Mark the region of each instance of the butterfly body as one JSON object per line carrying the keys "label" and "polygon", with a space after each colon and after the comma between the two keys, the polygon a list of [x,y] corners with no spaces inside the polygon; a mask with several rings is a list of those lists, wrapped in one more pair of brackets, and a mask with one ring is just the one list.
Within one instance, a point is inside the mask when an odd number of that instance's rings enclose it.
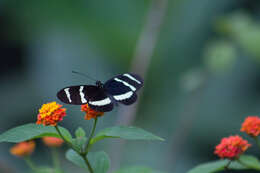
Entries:
{"label": "butterfly body", "polygon": [[137,100],[137,96],[136,91],[143,86],[143,79],[139,76],[135,74],[129,73],[124,73],[126,74],[119,75],[112,78],[103,84],[101,81],[96,81],[96,85],[84,85],[72,86],[66,87],[62,89],[57,93],[57,97],[63,102],[69,104],[80,105],[87,104],[93,109],[103,112],[107,112],[113,110],[114,104],[121,103],[127,105],[133,104]]}

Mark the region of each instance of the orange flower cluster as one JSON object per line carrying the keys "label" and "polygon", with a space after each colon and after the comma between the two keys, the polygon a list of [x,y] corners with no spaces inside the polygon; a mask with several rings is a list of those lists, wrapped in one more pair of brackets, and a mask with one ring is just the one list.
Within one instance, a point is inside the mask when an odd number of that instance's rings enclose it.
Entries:
{"label": "orange flower cluster", "polygon": [[216,146],[215,151],[214,153],[220,157],[221,158],[225,158],[232,159],[237,158],[242,154],[251,146],[248,142],[248,141],[243,139],[239,136],[235,135],[237,136],[232,136],[225,138],[222,139],[220,144]]}
{"label": "orange flower cluster", "polygon": [[81,111],[87,112],[86,113],[85,118],[86,120],[90,120],[92,118],[96,118],[100,116],[104,115],[104,112],[102,112],[96,111],[88,106],[88,104],[83,105],[81,107]]}
{"label": "orange flower cluster", "polygon": [[246,118],[242,125],[241,129],[240,129],[241,131],[246,133],[251,136],[254,137],[258,136],[260,133],[260,118],[256,116],[250,116]]}
{"label": "orange flower cluster", "polygon": [[62,146],[62,145],[64,142],[62,139],[54,137],[43,137],[42,139],[45,145],[47,145],[49,147],[58,147]]}
{"label": "orange flower cluster", "polygon": [[55,102],[49,102],[51,103],[43,104],[41,108],[42,109],[39,109],[38,119],[36,123],[38,124],[42,124],[48,126],[48,125],[55,126],[56,126],[59,121],[62,121],[63,118],[66,114],[66,109],[64,108],[60,108],[63,106],[61,105],[60,105]]}
{"label": "orange flower cluster", "polygon": [[30,141],[26,142],[22,142],[15,145],[10,149],[10,153],[16,156],[21,157],[27,156],[31,155],[35,148],[35,142],[33,141]]}

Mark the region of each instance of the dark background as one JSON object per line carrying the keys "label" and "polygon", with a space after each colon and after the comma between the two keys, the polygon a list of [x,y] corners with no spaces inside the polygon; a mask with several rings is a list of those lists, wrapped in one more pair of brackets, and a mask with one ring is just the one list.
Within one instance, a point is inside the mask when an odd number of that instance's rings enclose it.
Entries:
{"label": "dark background", "polygon": [[[202,0],[115,0],[111,1],[103,0],[52,0],[36,1],[0,0],[0,54],[1,58],[0,69],[0,134],[10,128],[30,122],[36,122],[37,113],[42,104],[51,101],[57,101],[56,92],[66,86],[82,84],[93,84],[93,82],[85,78],[71,73],[72,70],[80,71],[100,80],[105,81],[114,75],[130,71],[141,74],[145,79],[145,84],[140,97],[136,116],[129,122],[126,113],[127,109],[133,109],[135,106],[126,107],[120,106],[100,119],[97,130],[115,125],[128,123],[145,129],[164,138],[166,142],[155,142],[127,141],[122,149],[118,149],[118,140],[106,140],[100,143],[92,150],[104,150],[111,156],[112,170],[129,165],[146,165],[155,169],[170,173],[174,172],[179,173],[185,172],[202,162],[219,159],[212,153],[222,137],[239,134],[253,143],[246,135],[240,133],[241,122],[249,115],[258,115],[260,110],[260,2],[256,0],[218,0],[214,1]],[[8,151],[12,144],[5,143],[0,145],[0,172],[27,172],[28,168],[22,160],[10,155]],[[80,112],[80,107],[65,105],[68,113],[61,125],[69,128],[73,132],[79,125],[89,131],[92,121],[83,121],[84,113]],[[36,151],[33,156],[33,160],[40,165],[49,165],[51,160],[48,149],[38,141]],[[150,54],[146,55],[146,50],[153,41],[144,42],[138,51],[139,42],[150,30],[154,31],[147,38],[154,39],[154,48],[150,47]],[[69,172],[80,173],[84,171],[63,159],[61,164]],[[259,150],[254,146],[247,152],[259,156]],[[65,147],[60,150],[64,159]],[[139,51],[140,56],[135,55]]]}

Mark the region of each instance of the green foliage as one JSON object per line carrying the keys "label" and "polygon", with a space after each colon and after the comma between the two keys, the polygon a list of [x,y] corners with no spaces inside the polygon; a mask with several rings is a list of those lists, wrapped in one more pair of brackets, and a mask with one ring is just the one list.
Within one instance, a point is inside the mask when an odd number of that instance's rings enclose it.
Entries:
{"label": "green foliage", "polygon": [[108,170],[110,166],[110,160],[108,155],[103,151],[98,151],[100,152],[91,152],[88,154],[88,158],[92,166],[95,173],[106,173]]}
{"label": "green foliage", "polygon": [[[40,138],[45,136],[60,137],[54,127],[50,126],[46,126],[34,124],[30,123],[31,124],[28,124],[16,127],[9,130],[0,135],[0,142],[11,142],[16,143],[32,139]],[[72,138],[70,132],[66,129],[62,127],[59,127],[60,130],[66,140],[71,141]]]}
{"label": "green foliage", "polygon": [[204,57],[206,65],[209,70],[214,73],[218,73],[223,72],[229,69],[233,65],[237,55],[236,56],[236,51],[234,47],[230,42],[221,40],[222,41],[216,41],[209,44],[206,49]]}
{"label": "green foliage", "polygon": [[75,132],[75,136],[78,138],[87,136],[86,135],[86,134],[83,128],[80,127],[79,126]]}
{"label": "green foliage", "polygon": [[[241,170],[250,169],[250,168],[241,163],[237,161],[233,161],[229,164],[229,162],[231,161],[226,159],[225,160],[221,160],[209,162],[207,163],[201,164],[197,166],[188,172],[189,173],[212,173],[222,171],[226,169],[233,170]],[[228,163],[229,165],[228,168],[227,167]],[[243,157],[245,156],[240,156]],[[245,158],[246,159],[247,155]]]}
{"label": "green foliage", "polygon": [[162,172],[154,170],[150,168],[141,166],[135,166],[131,167],[123,168],[119,170],[114,172],[115,173],[162,173]]}
{"label": "green foliage", "polygon": [[248,169],[248,168],[242,165],[238,162],[236,161],[232,161],[229,166],[228,168],[231,170],[243,170]]}
{"label": "green foliage", "polygon": [[[256,157],[248,155],[244,155],[240,156],[239,160],[232,161],[229,165],[230,160],[224,159],[226,160],[220,160],[201,164],[197,166],[188,172],[189,173],[212,173],[225,170],[225,169],[234,170],[242,170],[249,169],[260,170],[260,162]],[[226,168],[228,164],[229,164],[228,168]]]}
{"label": "green foliage", "polygon": [[69,149],[66,153],[66,158],[73,163],[78,166],[82,168],[83,168],[87,169],[87,165],[85,163],[83,159],[78,153],[71,149]]}
{"label": "green foliage", "polygon": [[76,138],[73,138],[71,142],[73,146],[77,151],[82,152],[83,152],[85,143],[86,143],[87,139],[86,134],[83,128],[79,127],[75,132],[75,134]]}
{"label": "green foliage", "polygon": [[[99,152],[93,152],[85,153],[83,149],[87,141],[85,132],[82,128],[78,128],[75,132],[76,138],[72,138],[71,134],[65,128],[59,127],[62,135],[66,140],[68,142],[72,144],[72,146],[77,152],[71,149],[66,152],[66,158],[78,166],[85,169],[90,169],[83,158],[87,157],[86,158],[90,161],[89,162],[95,173],[105,173],[109,170],[110,160],[107,154],[103,151]],[[27,124],[9,130],[6,132],[0,135],[0,142],[20,142],[32,139],[39,138],[46,136],[61,137],[53,126],[45,126],[34,124]],[[139,128],[133,127],[127,127],[119,126],[105,129],[100,132],[91,140],[92,144],[102,139],[107,138],[119,138],[133,140],[163,140],[163,139],[148,132]],[[139,167],[135,167],[133,168],[129,168],[130,172],[136,170],[136,171],[141,170],[146,173],[156,173],[149,168]],[[56,171],[54,172],[60,173],[59,170],[54,170],[50,168],[44,168],[43,172],[47,172],[45,173]],[[127,171],[123,169],[119,171]],[[40,169],[37,171],[42,172]]]}
{"label": "green foliage", "polygon": [[253,20],[251,16],[244,12],[240,11],[232,14],[224,18],[221,18],[217,24],[217,28],[220,32],[225,34],[232,38],[236,43],[248,53],[252,55],[252,58],[256,59],[259,63],[260,61],[260,51],[259,47],[260,41],[260,24]]}
{"label": "green foliage", "polygon": [[[95,173],[105,173],[107,172],[109,168],[110,162],[108,155],[105,152],[101,151],[99,152],[90,152],[87,157],[91,164]],[[79,154],[74,151],[70,149],[66,153],[66,158],[70,161],[77,165],[78,166],[82,168],[87,169],[87,167],[84,160],[83,159]]]}
{"label": "green foliage", "polygon": [[260,170],[260,162],[256,157],[249,155],[242,155],[239,159],[239,163],[242,164],[242,165],[248,167],[246,168],[251,168],[256,170]]}
{"label": "green foliage", "polygon": [[75,149],[80,152],[83,152],[84,150],[84,146],[87,140],[87,138],[85,137],[79,137],[77,138],[73,138],[71,141],[72,144],[74,148]]}
{"label": "green foliage", "polygon": [[151,133],[139,128],[135,127],[116,126],[115,127],[107,128],[102,130],[91,140],[91,144],[93,144],[96,142],[105,138],[118,138],[130,140],[158,140],[162,141],[165,140],[161,138],[157,136],[156,136]]}
{"label": "green foliage", "polygon": [[210,162],[202,164],[201,164],[197,166],[188,172],[189,173],[213,173],[219,171],[224,170],[225,166],[227,165],[229,161],[227,160],[220,160],[216,161]]}

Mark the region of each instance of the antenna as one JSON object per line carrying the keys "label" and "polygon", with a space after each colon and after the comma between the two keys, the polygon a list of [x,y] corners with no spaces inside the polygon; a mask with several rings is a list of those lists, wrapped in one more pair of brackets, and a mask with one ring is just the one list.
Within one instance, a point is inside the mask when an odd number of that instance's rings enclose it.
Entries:
{"label": "antenna", "polygon": [[83,73],[75,71],[72,71],[72,73],[80,75],[90,79],[94,81],[99,81]]}

